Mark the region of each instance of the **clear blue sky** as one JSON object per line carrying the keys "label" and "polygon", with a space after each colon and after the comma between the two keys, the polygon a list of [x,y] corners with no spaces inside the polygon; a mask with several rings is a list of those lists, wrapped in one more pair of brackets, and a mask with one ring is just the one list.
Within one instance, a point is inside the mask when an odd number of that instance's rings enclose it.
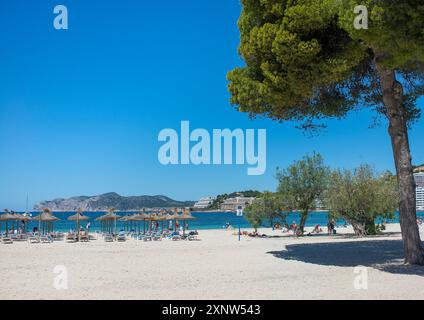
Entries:
{"label": "clear blue sky", "polygon": [[[366,111],[350,115],[342,121],[329,121],[327,130],[317,137],[309,138],[292,123],[280,124],[267,120],[249,120],[246,114],[236,112],[230,104],[225,73],[242,63],[237,54],[239,35],[236,23],[240,12],[239,0],[218,0],[210,1],[188,0],[177,1],[91,0],[32,1],[14,0],[0,3],[0,208],[24,209],[27,192],[31,205],[41,200],[79,195],[91,195],[114,191],[123,195],[162,194],[181,200],[196,199],[203,196],[246,189],[272,190],[276,187],[275,166],[285,166],[314,150],[323,154],[328,164],[334,167],[352,168],[364,162],[374,165],[378,170],[393,169],[392,153],[385,123],[377,129],[368,129],[373,115]],[[157,160],[158,132],[165,127],[178,128],[181,120],[189,120],[193,128],[267,128],[267,173],[262,176],[247,176],[244,166],[161,166]],[[424,162],[424,120],[411,130],[411,146],[415,164]],[[58,4],[67,5],[69,12],[69,31],[58,31],[53,28],[53,7]]]}

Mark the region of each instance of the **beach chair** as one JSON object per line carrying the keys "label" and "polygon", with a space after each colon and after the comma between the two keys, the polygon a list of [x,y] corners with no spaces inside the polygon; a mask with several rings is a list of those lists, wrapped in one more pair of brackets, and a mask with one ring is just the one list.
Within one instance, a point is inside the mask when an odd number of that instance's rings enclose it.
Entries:
{"label": "beach chair", "polygon": [[58,232],[54,234],[53,240],[56,241],[60,241],[64,240],[65,236],[65,234],[60,232]]}
{"label": "beach chair", "polygon": [[71,241],[75,242],[76,240],[76,234],[72,233],[67,233],[66,236],[66,241]]}
{"label": "beach chair", "polygon": [[178,232],[175,232],[171,234],[171,238],[169,238],[173,241],[177,241],[182,239],[182,238]]}
{"label": "beach chair", "polygon": [[198,236],[197,232],[195,232],[191,231],[188,235],[187,239],[190,241],[194,241],[198,240]]}
{"label": "beach chair", "polygon": [[11,239],[14,241],[26,241],[27,239],[27,235],[25,234],[19,234],[15,237]]}
{"label": "beach chair", "polygon": [[117,236],[117,241],[121,242],[125,242],[126,240],[126,236],[125,232],[119,232]]}
{"label": "beach chair", "polygon": [[89,240],[89,236],[88,232],[80,232],[79,239],[79,241],[84,242],[88,242]]}
{"label": "beach chair", "polygon": [[7,236],[3,236],[1,239],[1,242],[4,244],[12,244],[13,242],[11,237]]}
{"label": "beach chair", "polygon": [[40,238],[40,242],[43,243],[52,243],[53,241],[53,239],[48,235],[42,235]]}
{"label": "beach chair", "polygon": [[104,241],[107,242],[113,242],[114,240],[112,235],[110,234],[105,234],[104,237]]}
{"label": "beach chair", "polygon": [[33,234],[29,234],[27,237],[28,242],[32,244],[34,243],[38,243],[40,242],[39,237]]}
{"label": "beach chair", "polygon": [[142,240],[146,242],[147,241],[152,241],[152,235],[151,234],[147,234],[143,236]]}

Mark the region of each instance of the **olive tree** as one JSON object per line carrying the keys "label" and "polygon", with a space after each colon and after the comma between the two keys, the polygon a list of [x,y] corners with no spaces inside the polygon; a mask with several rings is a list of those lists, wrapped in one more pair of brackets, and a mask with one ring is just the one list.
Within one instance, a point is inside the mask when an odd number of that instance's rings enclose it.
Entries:
{"label": "olive tree", "polygon": [[371,167],[367,165],[362,165],[353,171],[347,170],[337,170],[332,172],[330,176],[328,189],[325,194],[325,203],[330,212],[331,216],[335,218],[342,218],[346,221],[351,224],[356,235],[361,236],[377,234],[376,218],[393,218],[399,202],[396,181],[396,177],[388,172],[378,176]]}
{"label": "olive tree", "polygon": [[327,185],[329,169],[324,163],[322,156],[314,153],[312,156],[307,155],[301,160],[295,162],[287,168],[283,170],[277,169],[277,178],[279,182],[277,192],[282,202],[283,207],[293,210],[300,210],[300,218],[299,229],[303,234],[305,224],[310,211],[315,209],[317,201],[322,199],[323,194],[326,189]]}

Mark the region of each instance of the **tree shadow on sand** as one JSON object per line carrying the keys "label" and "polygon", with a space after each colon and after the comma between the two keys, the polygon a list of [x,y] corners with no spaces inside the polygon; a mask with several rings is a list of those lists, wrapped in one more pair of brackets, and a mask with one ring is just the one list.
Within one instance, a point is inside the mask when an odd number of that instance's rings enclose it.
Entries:
{"label": "tree shadow on sand", "polygon": [[401,240],[361,240],[359,241],[333,242],[323,243],[308,243],[287,245],[286,250],[267,252],[278,258],[288,260],[294,260],[314,264],[326,266],[354,267],[359,266],[371,267],[383,271],[396,274],[408,274],[424,276],[424,266],[414,266],[404,265],[404,258],[403,245]]}

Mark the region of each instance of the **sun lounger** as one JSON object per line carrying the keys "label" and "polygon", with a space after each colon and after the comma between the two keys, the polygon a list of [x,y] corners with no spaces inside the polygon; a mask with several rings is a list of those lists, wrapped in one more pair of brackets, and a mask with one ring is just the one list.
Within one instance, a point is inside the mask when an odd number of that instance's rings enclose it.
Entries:
{"label": "sun lounger", "polygon": [[31,234],[29,235],[28,235],[27,239],[29,243],[39,243],[40,241],[38,236]]}
{"label": "sun lounger", "polygon": [[189,232],[189,233],[187,237],[187,240],[192,241],[198,240],[198,232],[196,231],[193,231]]}
{"label": "sun lounger", "polygon": [[110,234],[105,234],[104,237],[105,242],[113,242],[114,240],[112,235]]}
{"label": "sun lounger", "polygon": [[66,241],[76,241],[76,235],[72,233],[68,233],[66,236]]}
{"label": "sun lounger", "polygon": [[40,238],[40,242],[43,243],[52,243],[53,241],[53,240],[50,236],[46,235],[42,235]]}
{"label": "sun lounger", "polygon": [[64,234],[60,232],[55,232],[57,233],[53,233],[51,236],[54,242],[55,241],[62,241],[65,237],[65,235]]}
{"label": "sun lounger", "polygon": [[1,242],[4,244],[11,244],[13,243],[12,239],[8,236],[4,236],[1,238]]}
{"label": "sun lounger", "polygon": [[197,235],[193,235],[195,234],[191,235],[188,235],[188,238],[186,238],[190,241],[194,241],[198,240],[198,239]]}
{"label": "sun lounger", "polygon": [[177,241],[182,239],[182,238],[179,233],[173,233],[171,236],[171,240],[173,241]]}
{"label": "sun lounger", "polygon": [[117,241],[124,242],[126,241],[126,234],[124,232],[120,232],[117,236]]}
{"label": "sun lounger", "polygon": [[162,235],[160,234],[155,234],[154,236],[153,234],[152,240],[155,241],[162,241]]}
{"label": "sun lounger", "polygon": [[12,240],[15,241],[26,241],[27,239],[27,235],[25,234],[18,234],[14,237],[12,237]]}
{"label": "sun lounger", "polygon": [[152,241],[152,236],[149,234],[147,234],[143,236],[142,240],[145,241]]}
{"label": "sun lounger", "polygon": [[89,240],[89,234],[85,232],[81,233],[80,234],[80,241],[84,242],[88,242]]}

